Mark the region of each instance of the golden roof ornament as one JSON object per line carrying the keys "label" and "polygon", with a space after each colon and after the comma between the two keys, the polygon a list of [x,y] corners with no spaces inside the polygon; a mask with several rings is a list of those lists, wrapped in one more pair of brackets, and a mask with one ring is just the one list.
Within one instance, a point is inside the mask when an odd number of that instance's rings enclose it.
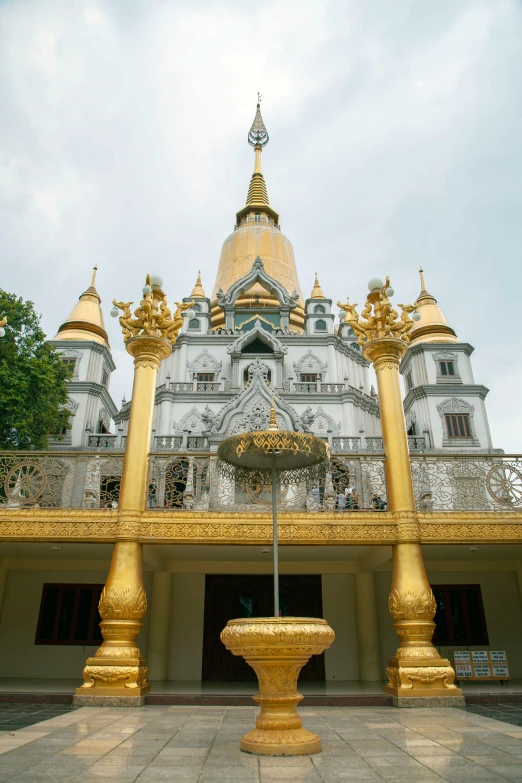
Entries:
{"label": "golden roof ornament", "polygon": [[258,91],[258,99],[255,118],[248,134],[248,143],[254,147],[258,146],[261,147],[265,146],[269,140],[269,136],[263,120],[260,109],[261,96]]}
{"label": "golden roof ornament", "polygon": [[201,278],[200,270],[198,270],[198,275],[196,283],[194,287],[190,296],[198,298],[206,298],[204,290],[202,285]]}
{"label": "golden roof ornament", "polygon": [[175,302],[177,308],[173,316],[167,304],[167,298],[161,289],[162,282],[160,278],[154,278],[151,285],[151,276],[147,275],[143,293],[144,297],[132,316],[130,308],[133,302],[124,303],[113,300],[114,307],[110,314],[114,317],[118,317],[118,310],[122,310],[123,314],[119,319],[125,343],[133,337],[144,336],[160,337],[173,345],[183,324],[182,312],[189,310],[193,306],[193,302],[183,303]]}
{"label": "golden roof ornament", "polygon": [[326,298],[318,280],[318,275],[315,271],[315,281],[314,286],[311,293],[311,299],[324,299]]}
{"label": "golden roof ornament", "polygon": [[96,288],[96,277],[98,268],[95,264],[93,271],[90,285],[80,296],[67,318],[60,326],[54,340],[81,340],[94,341],[109,347],[108,338],[104,324],[103,314],[101,308],[101,299]]}
{"label": "golden roof ornament", "polygon": [[269,430],[278,430],[277,423],[277,419],[276,414],[274,396],[272,399],[269,420]]}
{"label": "golden roof ornament", "polygon": [[414,326],[411,332],[411,343],[430,342],[458,343],[458,339],[454,330],[450,327],[442,310],[438,304],[436,299],[432,294],[427,291],[425,283],[423,269],[419,269],[421,291],[415,303],[419,316],[418,322]]}
{"label": "golden roof ornament", "polygon": [[[338,302],[339,308],[347,313],[344,320],[350,325],[358,339],[359,345],[363,346],[370,341],[387,337],[399,339],[407,345],[410,341],[410,333],[416,321],[421,319],[414,305],[398,305],[402,311],[401,317],[391,304],[390,299],[394,292],[390,285],[390,280],[387,276],[384,285],[381,279],[373,278],[368,283],[370,292],[360,318],[356,310],[357,304],[344,303]],[[409,317],[413,312],[413,319]]]}

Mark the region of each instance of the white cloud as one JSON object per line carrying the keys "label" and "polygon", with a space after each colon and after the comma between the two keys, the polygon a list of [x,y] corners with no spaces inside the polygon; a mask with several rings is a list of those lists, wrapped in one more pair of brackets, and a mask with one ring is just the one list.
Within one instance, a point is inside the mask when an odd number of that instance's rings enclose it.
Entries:
{"label": "white cloud", "polygon": [[[515,357],[518,307],[521,192],[521,100],[518,76],[522,69],[522,12],[515,0],[443,0],[433,5],[417,0],[323,0],[270,0],[255,7],[238,1],[135,1],[24,0],[0,6],[0,56],[2,115],[0,127],[0,234],[5,258],[2,286],[34,300],[51,335],[89,281],[92,264],[99,262],[99,287],[107,310],[111,298],[135,299],[146,271],[160,271],[172,300],[187,295],[200,267],[206,289],[212,288],[221,246],[246,195],[253,156],[245,141],[259,89],[271,141],[263,157],[270,197],[294,246],[303,291],[308,292],[318,267],[323,288],[332,295],[362,300],[369,276],[389,273],[403,301],[418,295],[417,268],[423,264],[428,284],[460,336],[477,346],[473,357],[476,381],[493,388],[488,406],[495,445],[514,451],[521,449],[522,421],[506,417],[508,393],[519,382],[518,367],[499,356],[497,320],[502,319],[502,352]],[[107,318],[120,369],[112,382],[115,399],[130,391],[132,362],[125,360],[116,323]]]}

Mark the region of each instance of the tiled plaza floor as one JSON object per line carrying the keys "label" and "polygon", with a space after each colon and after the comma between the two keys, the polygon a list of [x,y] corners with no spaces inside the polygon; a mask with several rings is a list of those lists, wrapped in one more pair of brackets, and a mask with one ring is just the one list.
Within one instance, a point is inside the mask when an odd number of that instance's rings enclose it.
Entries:
{"label": "tiled plaza floor", "polygon": [[315,756],[282,758],[250,756],[239,751],[239,740],[243,733],[254,726],[255,707],[213,707],[147,706],[140,709],[83,708],[66,712],[39,723],[19,729],[0,733],[0,782],[33,783],[48,781],[82,783],[105,780],[115,783],[178,781],[189,783],[217,783],[221,781],[273,783],[309,781],[332,783],[340,781],[387,781],[391,783],[437,781],[488,783],[495,781],[522,781],[522,727],[461,709],[411,709],[347,707],[301,708],[306,727],[320,734],[324,750]]}

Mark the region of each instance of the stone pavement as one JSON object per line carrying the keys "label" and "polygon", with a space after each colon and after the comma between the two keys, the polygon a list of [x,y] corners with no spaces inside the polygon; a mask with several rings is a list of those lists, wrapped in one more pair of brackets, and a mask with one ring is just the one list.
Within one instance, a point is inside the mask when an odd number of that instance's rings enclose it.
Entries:
{"label": "stone pavement", "polygon": [[217,783],[221,781],[275,783],[309,781],[332,783],[343,781],[411,781],[415,783],[438,781],[485,783],[496,781],[522,781],[522,727],[457,708],[412,709],[345,707],[301,708],[305,727],[320,734],[324,752],[311,757],[256,757],[239,752],[239,738],[254,725],[255,707],[223,707],[147,706],[140,709],[114,708],[81,708],[17,730],[0,732],[0,782],[37,783],[53,780],[80,783],[109,780],[113,783],[180,781],[188,783]]}

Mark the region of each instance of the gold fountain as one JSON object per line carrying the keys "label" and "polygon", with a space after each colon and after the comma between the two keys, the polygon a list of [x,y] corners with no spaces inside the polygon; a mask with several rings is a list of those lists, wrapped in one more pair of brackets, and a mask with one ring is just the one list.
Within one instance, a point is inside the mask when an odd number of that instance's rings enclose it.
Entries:
{"label": "gold fountain", "polygon": [[218,451],[220,470],[237,479],[265,483],[270,475],[272,491],[274,575],[274,617],[231,619],[221,634],[221,640],[234,655],[241,655],[255,671],[259,681],[259,691],[253,698],[262,707],[254,729],[243,736],[240,747],[245,752],[266,755],[305,755],[319,752],[321,747],[320,737],[302,727],[302,722],[297,712],[297,704],[304,698],[297,690],[297,681],[300,671],[312,655],[320,654],[331,646],[336,635],[325,620],[317,618],[281,617],[279,606],[279,570],[277,516],[277,495],[282,480],[289,483],[311,479],[316,480],[329,459],[329,446],[323,440],[312,435],[278,429],[273,399],[268,430],[247,433],[231,437],[221,444]]}

